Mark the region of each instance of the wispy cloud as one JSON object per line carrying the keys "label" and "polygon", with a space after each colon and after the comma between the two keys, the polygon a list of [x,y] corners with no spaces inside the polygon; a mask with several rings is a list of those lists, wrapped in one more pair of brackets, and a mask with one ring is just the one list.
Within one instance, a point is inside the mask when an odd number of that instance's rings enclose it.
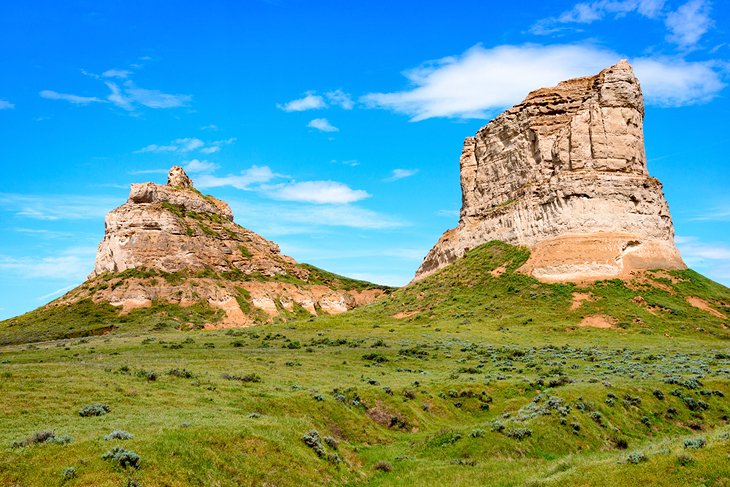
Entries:
{"label": "wispy cloud", "polygon": [[[74,104],[83,105],[94,103],[108,103],[131,113],[142,107],[157,109],[166,109],[187,106],[192,100],[191,95],[166,93],[159,90],[138,87],[130,77],[133,73],[129,70],[117,69],[110,69],[99,75],[81,69],[83,75],[102,81],[109,91],[105,98],[98,96],[84,96],[66,93],[62,93],[52,90],[44,90],[39,93],[42,98],[66,101]],[[121,85],[116,81],[111,80],[121,80]]]}
{"label": "wispy cloud", "polygon": [[223,176],[217,176],[208,174],[204,174],[196,178],[195,185],[200,188],[211,188],[229,186],[243,190],[251,190],[253,185],[258,185],[269,182],[279,176],[272,171],[268,166],[257,166],[255,165],[242,171],[238,174]]}
{"label": "wispy cloud", "polygon": [[93,267],[94,258],[96,253],[96,247],[74,247],[62,250],[53,256],[39,257],[16,257],[4,255],[0,255],[0,270],[5,274],[12,274],[15,278],[28,279],[38,278],[72,280],[83,280]]}
{"label": "wispy cloud", "polygon": [[[254,227],[264,235],[279,235],[306,234],[310,235],[317,229],[329,227],[341,227],[366,230],[382,230],[400,228],[409,224],[405,221],[386,214],[351,205],[317,205],[302,203],[293,204],[281,203],[261,203],[255,204],[248,202],[233,200],[229,201],[235,215],[246,215],[246,226]],[[272,219],[269,215],[276,215],[276,219]]]}
{"label": "wispy cloud", "polygon": [[578,3],[570,9],[556,16],[540,20],[530,28],[530,32],[537,35],[546,35],[560,31],[567,24],[589,24],[603,19],[608,16],[620,17],[633,12],[648,18],[655,18],[660,15],[664,6],[664,0],[597,0],[595,1]]}
{"label": "wispy cloud", "polygon": [[11,109],[15,108],[15,105],[12,103],[6,100],[2,99],[0,99],[0,110],[4,110]]}
{"label": "wispy cloud", "polygon": [[150,144],[133,152],[136,153],[163,153],[167,152],[176,153],[186,153],[198,150],[202,153],[209,154],[220,151],[222,146],[233,144],[237,139],[231,138],[209,142],[205,142],[198,138],[193,137],[191,138],[178,138],[167,144],[162,145],[154,144]]}
{"label": "wispy cloud", "polygon": [[0,208],[19,217],[41,220],[78,220],[103,218],[110,209],[122,203],[118,198],[105,196],[67,195],[35,195],[4,193],[0,193]]}
{"label": "wispy cloud", "polygon": [[720,243],[704,242],[694,236],[676,236],[675,241],[683,258],[688,266],[705,274],[709,277],[723,282],[727,285],[730,284],[730,246],[724,243]]}
{"label": "wispy cloud", "polygon": [[351,203],[362,200],[371,196],[367,191],[353,189],[343,183],[332,181],[306,181],[304,182],[294,182],[277,185],[265,188],[266,194],[273,198],[288,201],[296,201],[320,204],[344,204]]}
{"label": "wispy cloud", "polygon": [[384,179],[385,182],[391,182],[410,177],[418,173],[420,171],[417,169],[394,169],[389,177]]}
{"label": "wispy cloud", "polygon": [[697,44],[701,38],[714,24],[710,16],[710,3],[705,0],[691,0],[681,6],[675,11],[669,13],[666,18],[665,23],[669,31],[666,39],[684,48],[688,48]]}
{"label": "wispy cloud", "polygon": [[218,164],[208,161],[203,161],[196,159],[191,159],[193,160],[183,162],[182,165],[185,171],[189,173],[202,173],[213,172],[219,168]]}
{"label": "wispy cloud", "polygon": [[39,301],[44,301],[50,298],[54,297],[59,296],[76,287],[76,284],[71,284],[58,289],[44,295],[35,298]]}
{"label": "wispy cloud", "polygon": [[698,212],[693,216],[688,219],[694,221],[730,221],[730,203],[723,206],[719,206],[707,209],[702,210]]}
{"label": "wispy cloud", "polygon": [[106,103],[106,101],[97,97],[82,96],[78,95],[57,92],[52,90],[43,90],[38,93],[42,98],[54,100],[61,100],[80,105],[86,105],[92,103]]}
{"label": "wispy cloud", "polygon": [[337,132],[340,130],[331,124],[326,118],[315,118],[308,123],[307,127],[313,128],[323,132]]}
{"label": "wispy cloud", "polygon": [[295,112],[311,110],[324,109],[332,106],[336,106],[348,110],[352,109],[354,105],[351,95],[340,89],[327,92],[323,95],[316,94],[316,91],[309,91],[301,98],[295,99],[285,103],[277,104],[278,108],[286,112]]}
{"label": "wispy cloud", "polygon": [[[556,45],[527,45],[505,45],[487,49],[477,44],[462,54],[428,62],[415,69],[405,72],[407,78],[414,87],[404,91],[388,93],[371,93],[361,99],[370,107],[388,109],[411,116],[412,122],[437,117],[468,118],[487,118],[495,112],[518,102],[537,86],[552,86],[562,80],[594,74],[622,58],[620,54],[598,46],[574,44]],[[665,58],[637,58],[632,60],[642,84],[647,102],[667,106],[679,106],[705,101],[715,96],[725,86],[712,62],[694,62]]]}

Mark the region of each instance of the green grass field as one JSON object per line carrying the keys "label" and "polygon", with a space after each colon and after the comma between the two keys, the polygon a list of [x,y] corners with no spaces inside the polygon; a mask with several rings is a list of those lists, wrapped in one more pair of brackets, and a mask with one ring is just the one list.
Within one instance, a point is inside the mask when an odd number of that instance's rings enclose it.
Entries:
{"label": "green grass field", "polygon": [[[691,271],[658,273],[638,282],[603,281],[581,290],[572,285],[548,285],[514,272],[528,256],[527,250],[491,242],[436,274],[370,305],[342,315],[303,319],[242,329],[180,331],[159,325],[160,320],[175,321],[175,310],[159,309],[142,320],[119,320],[87,303],[87,316],[98,312],[114,327],[109,335],[44,341],[49,328],[73,326],[74,313],[35,316],[43,325],[0,322],[0,334],[21,333],[25,342],[0,347],[0,485],[183,486],[286,485],[683,485],[730,486],[730,333],[728,322],[730,290]],[[584,315],[610,315],[614,328],[601,329],[579,326]],[[101,458],[116,446],[135,452],[140,462]],[[107,414],[81,417],[80,409],[93,404],[108,405]],[[575,291],[591,294],[591,300],[571,310]],[[687,297],[701,297],[716,314],[689,305]],[[131,439],[105,439],[114,429],[132,433]],[[489,272],[502,266],[506,272],[497,276]]]}

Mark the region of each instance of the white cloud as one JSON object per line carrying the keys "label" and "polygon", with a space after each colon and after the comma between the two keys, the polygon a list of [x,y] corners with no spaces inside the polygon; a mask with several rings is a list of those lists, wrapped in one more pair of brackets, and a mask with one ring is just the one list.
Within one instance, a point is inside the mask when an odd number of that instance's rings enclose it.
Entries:
{"label": "white cloud", "polygon": [[172,94],[164,93],[158,90],[153,90],[136,87],[132,81],[128,79],[121,87],[114,83],[107,80],[105,83],[111,92],[106,98],[115,105],[125,110],[132,111],[136,105],[141,105],[149,108],[158,109],[175,108],[185,106],[193,99],[190,95]]}
{"label": "white cloud", "polygon": [[313,92],[307,92],[303,98],[293,100],[286,103],[277,105],[278,108],[286,112],[294,112],[326,108],[327,106],[322,96],[317,95]]}
{"label": "white cloud", "polygon": [[664,5],[664,0],[598,0],[590,2],[579,2],[572,8],[554,17],[543,19],[539,21],[531,27],[530,32],[539,35],[550,34],[561,30],[561,24],[589,24],[602,19],[609,15],[619,17],[633,12],[648,18],[657,18],[662,12]]}
{"label": "white cloud", "polygon": [[67,220],[98,219],[103,218],[108,211],[123,202],[119,198],[104,196],[66,195],[34,195],[7,193],[0,193],[0,208],[17,216],[41,220]]}
{"label": "white cloud", "polygon": [[197,159],[192,160],[183,162],[182,164],[185,171],[191,173],[201,173],[210,172],[214,171],[220,167],[216,164],[208,161],[201,161]]}
{"label": "white cloud", "polygon": [[326,118],[315,118],[308,123],[307,127],[313,128],[325,132],[337,132],[340,130],[331,124]]}
{"label": "white cloud", "polygon": [[102,73],[102,77],[113,78],[118,78],[125,79],[129,77],[132,73],[128,70],[114,69],[110,69]]}
{"label": "white cloud", "polygon": [[667,36],[667,40],[685,48],[691,47],[698,43],[701,37],[712,27],[714,23],[710,16],[710,5],[708,1],[704,0],[691,0],[681,6],[675,11],[668,14],[664,23],[670,32]]}
{"label": "white cloud", "polygon": [[633,67],[642,87],[646,103],[661,106],[684,106],[708,101],[718,94],[725,86],[716,70],[716,63],[711,61],[699,62],[688,62],[680,59],[658,58],[638,58],[633,60]]}
{"label": "white cloud", "polygon": [[37,297],[36,299],[40,301],[44,301],[49,298],[61,295],[72,289],[76,287],[76,284],[71,284],[58,289],[46,294],[42,296]]}
{"label": "white cloud", "polygon": [[8,101],[1,99],[0,100],[0,110],[12,109],[16,106],[12,103]]}
{"label": "white cloud", "polygon": [[436,213],[438,216],[451,218],[460,216],[460,210],[452,209],[453,210],[441,209],[443,210],[438,210]]}
{"label": "white cloud", "polygon": [[71,94],[64,93],[60,93],[52,90],[43,90],[38,93],[42,98],[54,100],[60,100],[67,101],[73,104],[86,105],[92,103],[105,103],[105,101],[99,98],[95,97],[90,97]]}
{"label": "white cloud", "polygon": [[5,274],[11,274],[17,278],[26,279],[62,279],[67,281],[72,280],[83,280],[93,267],[96,251],[95,247],[74,247],[64,250],[53,256],[39,257],[17,257],[0,255],[0,270]]}
{"label": "white cloud", "polygon": [[720,206],[710,209],[702,210],[700,214],[697,214],[693,217],[689,220],[696,221],[730,221],[730,204],[726,204],[725,206]]}
{"label": "white cloud", "polygon": [[331,181],[306,181],[304,182],[295,182],[282,184],[264,188],[269,196],[276,199],[291,201],[296,201],[320,204],[345,204],[355,202],[370,197],[370,194],[363,190],[355,190],[342,183]]}
{"label": "white cloud", "polygon": [[383,180],[386,182],[391,182],[405,178],[410,177],[418,173],[420,171],[417,169],[394,169],[391,175]]}
{"label": "white cloud", "polygon": [[713,279],[719,280],[727,285],[730,284],[730,246],[724,243],[706,243],[693,236],[676,236],[675,241],[683,258],[688,266],[704,274]]}
{"label": "white cloud", "polygon": [[196,178],[195,185],[200,188],[211,188],[227,186],[231,186],[243,190],[251,190],[253,185],[266,183],[278,177],[268,166],[253,166],[236,175],[218,176],[204,174]]}
{"label": "white cloud", "polygon": [[[404,73],[413,87],[404,91],[388,93],[370,93],[361,100],[370,107],[389,109],[410,116],[413,122],[436,117],[467,118],[487,118],[496,111],[513,105],[523,99],[531,91],[540,86],[552,86],[566,79],[594,74],[618,61],[622,56],[610,50],[596,46],[572,44],[547,46],[528,44],[524,45],[506,45],[489,48],[474,46],[461,55],[429,62]],[[682,105],[704,101],[716,95],[724,86],[711,62],[689,62],[673,59],[658,59],[638,58],[637,62],[637,74],[644,85],[643,75],[647,76],[644,93],[648,102],[669,106]],[[659,76],[659,70],[672,74],[670,78]]]}
{"label": "white cloud", "polygon": [[339,89],[325,93],[327,100],[333,105],[338,106],[346,110],[350,110],[354,107],[354,103],[351,96],[347,93]]}
{"label": "white cloud", "polygon": [[217,125],[213,124],[210,124],[208,125],[203,126],[199,129],[206,131],[204,130],[217,131],[219,130],[219,127]]}
{"label": "white cloud", "polygon": [[[398,228],[408,225],[406,222],[388,215],[351,205],[315,205],[298,203],[294,205],[285,203],[279,204],[264,203],[260,204],[233,200],[229,202],[235,215],[245,215],[246,226],[254,227],[264,235],[273,235],[312,234],[315,228],[322,227],[342,227],[369,230],[381,230]],[[275,219],[271,219],[271,215],[276,215]]]}
{"label": "white cloud", "polygon": [[194,138],[178,138],[166,145],[150,144],[133,152],[136,153],[147,153],[151,152],[156,153],[170,152],[181,153],[186,153],[198,150],[205,154],[211,154],[220,151],[221,146],[233,144],[238,139],[234,138],[230,138],[222,140],[218,140],[207,143],[200,139]]}

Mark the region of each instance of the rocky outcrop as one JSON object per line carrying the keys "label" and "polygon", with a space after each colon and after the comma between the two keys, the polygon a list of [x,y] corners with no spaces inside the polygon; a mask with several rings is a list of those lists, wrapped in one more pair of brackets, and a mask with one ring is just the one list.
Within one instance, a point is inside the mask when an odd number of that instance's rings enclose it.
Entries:
{"label": "rocky outcrop", "polygon": [[460,162],[461,171],[462,207],[458,226],[446,232],[428,254],[416,274],[416,280],[424,277],[462,256],[469,249],[492,239],[530,247],[533,255],[521,270],[545,281],[576,281],[621,277],[634,270],[659,268],[681,269],[685,266],[675,246],[673,224],[660,182],[648,175],[643,138],[643,99],[639,83],[628,62],[621,61],[593,76],[565,81],[554,87],[535,90],[521,103],[501,114],[465,141]]}
{"label": "rocky outcrop", "polygon": [[235,223],[231,209],[226,203],[197,191],[181,167],[173,167],[170,171],[167,185],[148,183],[131,185],[129,200],[106,215],[105,234],[99,246],[94,270],[86,283],[54,303],[60,305],[90,297],[96,302],[108,302],[124,311],[151,306],[157,302],[186,306],[202,302],[224,311],[224,319],[217,326],[244,326],[301,310],[314,314],[322,313],[339,313],[373,301],[385,292],[384,288],[350,280],[304,265],[281,253],[278,245]]}

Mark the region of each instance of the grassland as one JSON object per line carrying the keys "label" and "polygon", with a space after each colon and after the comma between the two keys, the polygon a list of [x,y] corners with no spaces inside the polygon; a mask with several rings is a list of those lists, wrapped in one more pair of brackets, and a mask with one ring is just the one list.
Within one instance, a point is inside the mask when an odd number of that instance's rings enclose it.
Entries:
{"label": "grassland", "polygon": [[[5,485],[510,485],[730,485],[730,334],[722,314],[729,314],[730,290],[691,271],[652,274],[634,283],[607,280],[579,290],[572,285],[547,285],[514,272],[528,256],[526,250],[494,243],[472,250],[465,259],[370,306],[339,316],[303,319],[245,329],[184,331],[117,321],[109,335],[10,345],[0,347],[0,484]],[[139,454],[139,469],[101,458],[115,445]],[[614,328],[601,329],[579,326],[585,315],[609,315]],[[81,416],[78,411],[90,404],[107,404],[109,412],[99,416]],[[701,297],[716,314],[689,305],[687,297]],[[115,429],[132,433],[132,439],[103,439]],[[591,295],[573,310],[574,292]],[[57,441],[34,442],[52,430]]]}

